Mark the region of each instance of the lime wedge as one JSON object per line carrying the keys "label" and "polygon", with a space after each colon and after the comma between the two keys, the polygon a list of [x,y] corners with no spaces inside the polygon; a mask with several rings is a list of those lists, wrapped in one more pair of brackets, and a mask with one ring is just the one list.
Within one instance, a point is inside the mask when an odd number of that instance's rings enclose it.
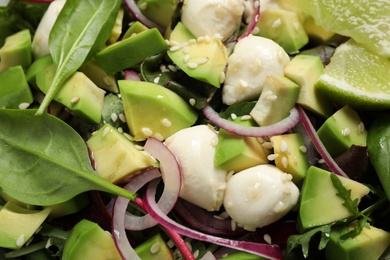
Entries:
{"label": "lime wedge", "polygon": [[317,25],[321,26],[327,30],[346,36],[353,38],[357,42],[368,49],[382,56],[390,58],[390,4],[389,0],[315,0],[308,1],[304,0],[288,0],[295,4],[304,13],[313,17]]}
{"label": "lime wedge", "polygon": [[325,69],[323,75],[320,77],[315,86],[322,92],[333,100],[341,104],[347,104],[358,109],[375,110],[390,109],[390,60],[370,52],[353,41],[349,40],[337,48],[330,62]]}

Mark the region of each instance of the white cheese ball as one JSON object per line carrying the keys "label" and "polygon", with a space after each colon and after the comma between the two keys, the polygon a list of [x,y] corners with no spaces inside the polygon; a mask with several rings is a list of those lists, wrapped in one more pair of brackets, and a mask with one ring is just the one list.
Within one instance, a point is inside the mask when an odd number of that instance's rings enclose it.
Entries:
{"label": "white cheese ball", "polygon": [[280,219],[286,214],[297,204],[299,196],[299,190],[295,184],[291,181],[292,176],[283,172],[274,165],[264,164],[244,170],[235,174],[228,180],[223,204],[228,215],[240,226],[248,230],[254,230],[272,223]]}
{"label": "white cheese ball", "polygon": [[183,175],[183,181],[179,196],[184,199],[196,205],[209,211],[219,210],[222,204],[226,185],[226,181],[227,171],[215,168],[214,161],[215,147],[218,141],[218,135],[210,126],[204,125],[198,125],[178,131],[174,134],[166,139],[165,144],[168,148],[178,159]]}
{"label": "white cheese ball", "polygon": [[212,36],[224,41],[232,35],[240,23],[244,10],[244,0],[185,0],[182,8],[181,19],[182,23],[197,37],[204,36]]}
{"label": "white cheese ball", "polygon": [[241,40],[235,45],[233,53],[228,57],[228,67],[224,84],[222,91],[222,99],[225,104],[232,105],[245,101],[255,100],[259,97],[264,85],[266,77],[270,75],[279,76],[284,76],[284,68],[290,60],[289,56],[280,45],[273,41],[264,37],[249,35],[249,36]]}
{"label": "white cheese ball", "polygon": [[52,2],[51,2],[48,8],[42,18],[37,28],[36,32],[32,41],[32,47],[33,57],[38,58],[50,54],[48,41],[51,30],[56,20],[66,1],[64,0],[57,0]]}

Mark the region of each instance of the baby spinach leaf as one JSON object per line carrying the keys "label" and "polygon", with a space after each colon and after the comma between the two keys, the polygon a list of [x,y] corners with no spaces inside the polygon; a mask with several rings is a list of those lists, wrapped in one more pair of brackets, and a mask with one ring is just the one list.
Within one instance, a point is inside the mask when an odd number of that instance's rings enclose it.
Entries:
{"label": "baby spinach leaf", "polygon": [[83,192],[91,190],[98,190],[122,196],[131,199],[135,197],[133,193],[111,183],[99,176],[93,169],[90,162],[86,145],[82,138],[68,125],[56,117],[46,113],[40,116],[34,116],[37,110],[22,110],[0,109],[0,188],[10,196],[27,204],[40,205],[51,205],[63,202]]}
{"label": "baby spinach leaf", "polygon": [[81,66],[86,59],[96,53],[108,38],[110,34],[116,18],[121,2],[120,0],[90,0],[86,1],[74,0],[67,0],[52,29],[49,36],[49,47],[53,60],[57,67],[52,83],[42,103],[36,114],[42,114],[65,81]]}
{"label": "baby spinach leaf", "polygon": [[378,176],[381,183],[386,194],[388,199],[390,200],[390,141],[390,115],[385,114],[378,117],[372,124],[369,129],[367,139],[367,150],[369,155],[370,161],[374,168]]}

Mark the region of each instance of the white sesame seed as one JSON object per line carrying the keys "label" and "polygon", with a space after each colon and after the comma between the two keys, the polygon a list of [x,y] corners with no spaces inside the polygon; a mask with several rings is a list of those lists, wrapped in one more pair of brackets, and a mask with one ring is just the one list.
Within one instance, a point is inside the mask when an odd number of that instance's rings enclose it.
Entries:
{"label": "white sesame seed", "polygon": [[186,54],[190,53],[189,52],[189,47],[188,46],[184,46],[183,48],[183,52]]}
{"label": "white sesame seed", "polygon": [[175,45],[171,47],[170,47],[169,51],[170,51],[174,52],[179,50],[183,47],[181,45]]}
{"label": "white sesame seed", "polygon": [[231,115],[230,115],[232,119],[232,120],[236,120],[237,119],[237,115],[235,113],[231,113]]}
{"label": "white sesame seed", "polygon": [[281,19],[277,18],[279,19],[275,20],[271,27],[274,29],[275,29],[281,26],[281,23],[282,25]]}
{"label": "white sesame seed", "polygon": [[122,127],[118,127],[117,129],[119,133],[123,133],[124,132]]}
{"label": "white sesame seed", "polygon": [[183,60],[183,61],[187,63],[189,61],[190,57],[188,54],[184,55]]}
{"label": "white sesame seed", "polygon": [[249,120],[253,118],[249,115],[244,115],[239,118],[242,120]]}
{"label": "white sesame seed", "polygon": [[172,71],[172,72],[176,72],[178,70],[176,66],[170,64],[169,66],[168,64],[168,69]]}
{"label": "white sesame seed", "polygon": [[297,22],[295,22],[294,21],[293,26],[295,30],[299,30],[300,26],[301,25]]}
{"label": "white sesame seed", "polygon": [[357,127],[357,133],[360,134],[365,132],[365,127],[363,122],[360,122]]}
{"label": "white sesame seed", "polygon": [[202,36],[198,36],[200,37],[197,37],[196,41],[199,42],[201,42],[206,39]]}
{"label": "white sesame seed", "polygon": [[118,115],[120,120],[124,123],[126,122],[126,118],[124,114],[121,113]]}
{"label": "white sesame seed", "polygon": [[270,235],[268,234],[264,234],[263,238],[266,243],[271,244],[272,244],[272,240]]}
{"label": "white sesame seed", "polygon": [[170,127],[171,125],[171,121],[169,119],[165,118],[163,119],[162,120],[162,124],[166,127]]}
{"label": "white sesame seed", "polygon": [[18,109],[24,110],[22,109],[26,109],[31,105],[29,103],[23,102],[24,103],[20,103],[18,107],[20,108]]}
{"label": "white sesame seed", "polygon": [[272,161],[276,159],[279,155],[280,154],[271,154],[267,156],[267,159],[270,161]]}
{"label": "white sesame seed", "polygon": [[207,63],[209,60],[209,58],[207,57],[205,57],[201,59],[197,62],[199,64],[197,65],[202,65]]}
{"label": "white sesame seed", "polygon": [[171,42],[167,39],[165,39],[165,41],[167,45],[171,45]]}
{"label": "white sesame seed", "polygon": [[189,68],[194,69],[198,67],[198,63],[192,62],[188,62],[187,65]]}
{"label": "white sesame seed", "polygon": [[25,241],[25,235],[23,234],[21,235],[20,235],[16,241],[16,244],[18,247],[23,246],[23,245]]}
{"label": "white sesame seed", "polygon": [[342,130],[342,135],[345,136],[349,136],[351,132],[349,128],[346,128]]}
{"label": "white sesame seed", "polygon": [[211,41],[211,37],[209,35],[205,35],[207,36],[204,36],[204,40],[207,42],[210,42]]}
{"label": "white sesame seed", "polygon": [[288,148],[288,145],[286,141],[284,140],[282,140],[280,144],[280,151],[282,152],[286,152]]}
{"label": "white sesame seed", "polygon": [[194,98],[190,98],[189,101],[190,105],[193,106],[196,104],[196,100]]}
{"label": "white sesame seed", "polygon": [[325,160],[321,158],[321,159],[318,160],[319,165],[320,164],[324,164],[325,162]]}
{"label": "white sesame seed", "polygon": [[140,145],[134,145],[135,148],[140,151],[144,150],[144,147]]}
{"label": "white sesame seed", "polygon": [[267,149],[272,149],[273,147],[272,143],[267,141],[267,142],[262,143],[262,146]]}
{"label": "white sesame seed", "polygon": [[111,116],[111,120],[114,122],[116,122],[118,118],[118,115],[116,113],[112,113]]}
{"label": "white sesame seed", "polygon": [[133,141],[134,141],[134,138],[129,134],[125,132],[123,132],[124,138],[125,136],[128,140]]}
{"label": "white sesame seed", "polygon": [[105,127],[102,133],[102,137],[104,137],[109,133],[110,129],[107,127]]}
{"label": "white sesame seed", "polygon": [[187,41],[189,45],[190,44],[196,43],[196,39],[191,39]]}
{"label": "white sesame seed", "polygon": [[141,129],[142,133],[147,136],[151,136],[153,133],[153,131],[149,128],[145,127]]}
{"label": "white sesame seed", "polygon": [[51,240],[51,238],[49,238],[46,243],[45,246],[46,250],[47,249],[52,245]]}
{"label": "white sesame seed", "polygon": [[156,132],[155,134],[154,132],[154,137],[160,141],[163,141],[164,139],[164,138],[160,133]]}
{"label": "white sesame seed", "polygon": [[252,34],[256,34],[255,35],[259,33],[260,33],[260,28],[256,26],[257,27],[254,27],[253,31],[252,29]]}
{"label": "white sesame seed", "polygon": [[217,136],[213,138],[212,138],[210,142],[211,146],[216,147],[218,143],[218,137]]}
{"label": "white sesame seed", "polygon": [[71,105],[72,104],[74,104],[80,101],[80,97],[76,97],[78,96],[74,97],[70,100]]}
{"label": "white sesame seed", "polygon": [[154,78],[153,82],[156,84],[158,84],[160,80],[160,79],[159,75],[158,77]]}
{"label": "white sesame seed", "polygon": [[156,242],[151,246],[150,251],[153,255],[154,254],[158,252],[160,248],[160,242]]}
{"label": "white sesame seed", "polygon": [[304,153],[308,152],[307,151],[307,148],[306,147],[302,145],[302,146],[299,147],[299,150]]}
{"label": "white sesame seed", "polygon": [[196,252],[193,253],[193,255],[195,259],[198,258],[199,254],[199,250],[198,249],[194,251]]}
{"label": "white sesame seed", "polygon": [[277,96],[275,95],[270,95],[266,96],[266,99],[270,101],[274,101],[277,100]]}
{"label": "white sesame seed", "polygon": [[180,43],[176,41],[171,40],[170,43],[171,46],[176,46],[180,45]]}
{"label": "white sesame seed", "polygon": [[288,164],[288,160],[287,157],[282,157],[281,160],[282,164],[284,168],[287,168]]}

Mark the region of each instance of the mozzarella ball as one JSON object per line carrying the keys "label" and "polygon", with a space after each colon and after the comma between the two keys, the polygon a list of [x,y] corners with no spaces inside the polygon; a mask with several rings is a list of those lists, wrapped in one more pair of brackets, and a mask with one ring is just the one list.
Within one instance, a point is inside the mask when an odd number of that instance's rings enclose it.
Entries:
{"label": "mozzarella ball", "polygon": [[280,219],[286,214],[297,204],[299,196],[299,190],[295,184],[291,181],[292,176],[283,172],[274,165],[264,164],[244,170],[235,174],[228,180],[223,204],[228,215],[240,226],[248,230],[254,230],[272,223]]}
{"label": "mozzarella ball", "polygon": [[226,181],[227,171],[215,168],[214,161],[215,147],[218,141],[218,135],[210,126],[204,125],[198,125],[178,131],[174,134],[166,139],[165,144],[168,148],[178,159],[183,175],[183,181],[179,196],[184,199],[196,205],[209,211],[219,210],[222,204],[224,193],[226,186]]}
{"label": "mozzarella ball", "polygon": [[270,75],[279,76],[284,76],[284,68],[290,60],[289,56],[280,45],[273,41],[263,37],[250,35],[241,40],[235,45],[233,53],[228,57],[228,67],[224,84],[222,91],[222,99],[225,104],[232,105],[245,101],[257,100],[263,88],[266,77]]}
{"label": "mozzarella ball", "polygon": [[66,1],[64,0],[57,0],[52,2],[51,2],[48,8],[42,18],[38,26],[32,42],[32,51],[35,58],[38,58],[50,54],[48,41],[51,30],[56,20]]}
{"label": "mozzarella ball", "polygon": [[182,8],[181,21],[196,37],[205,36],[212,36],[224,41],[232,35],[240,23],[244,10],[244,0],[185,0]]}

